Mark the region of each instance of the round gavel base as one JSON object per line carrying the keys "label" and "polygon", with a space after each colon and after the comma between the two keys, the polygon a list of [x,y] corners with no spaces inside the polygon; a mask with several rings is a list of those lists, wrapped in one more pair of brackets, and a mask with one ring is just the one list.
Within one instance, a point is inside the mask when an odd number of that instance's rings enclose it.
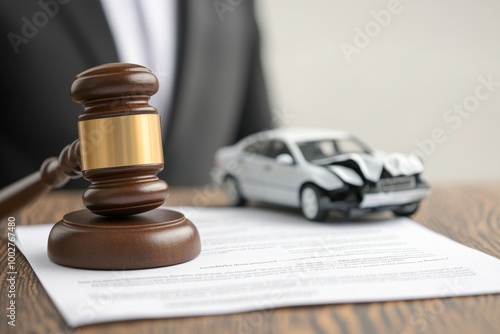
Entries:
{"label": "round gavel base", "polygon": [[200,239],[197,228],[180,212],[159,208],[145,213],[126,217],[104,217],[93,214],[87,210],[82,210],[69,213],[51,229],[48,242],[48,256],[54,262],[61,265],[85,269],[101,269],[108,270],[131,269],[145,269],[172,265],[188,261],[196,257],[201,251]]}

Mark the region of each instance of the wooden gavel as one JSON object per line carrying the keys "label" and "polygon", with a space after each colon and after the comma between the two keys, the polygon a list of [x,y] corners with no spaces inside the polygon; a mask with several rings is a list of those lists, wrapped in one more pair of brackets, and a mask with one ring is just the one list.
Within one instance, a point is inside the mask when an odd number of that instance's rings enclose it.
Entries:
{"label": "wooden gavel", "polygon": [[42,164],[39,171],[31,174],[20,180],[0,190],[0,217],[4,217],[22,208],[37,198],[55,188],[63,187],[70,179],[80,178],[82,174],[81,169],[79,141],[76,140],[72,143],[64,148],[58,158],[53,157],[45,160]]}
{"label": "wooden gavel", "polygon": [[38,171],[0,191],[0,215],[3,216],[20,208],[35,198],[57,187],[61,187],[70,179],[82,176],[92,183],[83,193],[83,202],[87,209],[69,213],[52,228],[48,243],[48,256],[56,263],[72,267],[96,269],[133,269],[157,267],[188,261],[200,253],[200,239],[196,227],[179,212],[160,208],[168,195],[168,185],[156,175],[164,168],[160,120],[157,110],[147,102],[158,89],[158,80],[150,70],[136,64],[114,63],[94,67],[77,75],[71,89],[72,98],[85,107],[78,119],[79,139],[64,148],[59,157],[47,159]]}

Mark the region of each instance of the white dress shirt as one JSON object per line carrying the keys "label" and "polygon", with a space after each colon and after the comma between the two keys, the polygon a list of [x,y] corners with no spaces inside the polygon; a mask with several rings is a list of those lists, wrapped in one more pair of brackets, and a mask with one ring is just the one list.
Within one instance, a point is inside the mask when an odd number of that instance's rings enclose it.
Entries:
{"label": "white dress shirt", "polygon": [[159,113],[162,117],[162,124],[164,129],[168,119],[172,96],[175,71],[176,23],[176,0],[100,0],[113,36],[120,61],[142,65],[150,69],[158,78],[160,84],[158,92],[151,98],[150,104],[158,109]]}

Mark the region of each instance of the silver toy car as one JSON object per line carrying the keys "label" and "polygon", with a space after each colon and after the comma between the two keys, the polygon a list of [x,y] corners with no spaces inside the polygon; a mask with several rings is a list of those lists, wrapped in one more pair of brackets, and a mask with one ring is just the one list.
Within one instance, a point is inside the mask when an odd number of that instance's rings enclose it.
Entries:
{"label": "silver toy car", "polygon": [[353,216],[366,213],[391,210],[396,215],[409,216],[416,212],[422,199],[426,197],[430,191],[429,185],[420,178],[424,167],[418,156],[396,153],[386,154],[372,150],[355,137],[345,132],[313,128],[282,128],[260,132],[245,138],[234,145],[221,148],[215,153],[215,164],[212,174],[214,181],[225,186],[231,205],[244,205],[246,200],[254,200],[301,208],[303,214],[307,219],[316,221],[323,220],[330,210],[339,211],[349,216]]}

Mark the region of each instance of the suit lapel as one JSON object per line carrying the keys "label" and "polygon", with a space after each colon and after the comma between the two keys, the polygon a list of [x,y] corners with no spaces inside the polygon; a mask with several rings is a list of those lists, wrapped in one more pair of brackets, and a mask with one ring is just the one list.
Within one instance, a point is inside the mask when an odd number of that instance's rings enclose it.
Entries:
{"label": "suit lapel", "polygon": [[65,10],[61,11],[61,18],[76,47],[84,58],[89,67],[95,66],[100,64],[118,61],[118,56],[111,32],[99,0],[87,0],[85,1],[72,1],[66,5]]}
{"label": "suit lapel", "polygon": [[177,17],[176,32],[177,36],[176,43],[175,55],[174,80],[172,96],[170,108],[170,116],[169,120],[165,120],[167,133],[170,133],[170,129],[175,122],[177,112],[175,112],[178,108],[180,93],[180,88],[182,80],[182,74],[184,71],[186,65],[185,56],[187,52],[186,39],[186,33],[188,29],[188,23],[189,19],[188,14],[188,1],[177,0]]}
{"label": "suit lapel", "polygon": [[[180,17],[179,52],[177,56],[176,81],[172,108],[168,122],[165,146],[165,173],[167,182],[174,184],[195,184],[207,179],[208,174],[215,149],[234,140],[246,96],[249,74],[249,67],[256,51],[252,39],[255,35],[255,23],[251,18],[244,2],[227,15],[224,20],[220,20],[211,1],[184,0],[179,3]],[[204,166],[193,164],[193,161],[203,162]],[[194,179],[186,179],[185,175],[194,175]],[[175,162],[169,158],[175,156]]]}

